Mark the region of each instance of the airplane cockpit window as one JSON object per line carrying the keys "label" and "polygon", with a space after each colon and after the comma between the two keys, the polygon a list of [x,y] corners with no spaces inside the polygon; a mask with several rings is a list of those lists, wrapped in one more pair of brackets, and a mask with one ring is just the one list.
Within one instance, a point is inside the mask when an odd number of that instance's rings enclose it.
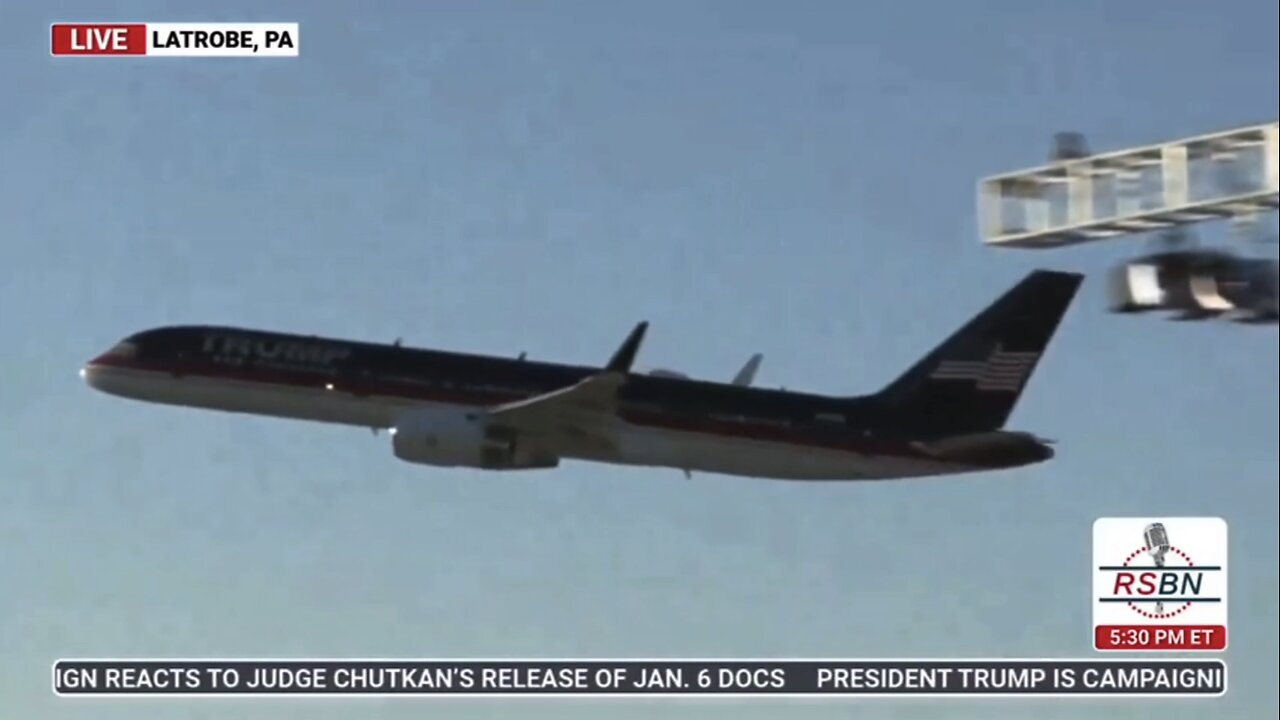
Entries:
{"label": "airplane cockpit window", "polygon": [[116,357],[124,359],[135,359],[138,355],[138,345],[134,342],[126,340],[118,343],[106,352],[106,356]]}

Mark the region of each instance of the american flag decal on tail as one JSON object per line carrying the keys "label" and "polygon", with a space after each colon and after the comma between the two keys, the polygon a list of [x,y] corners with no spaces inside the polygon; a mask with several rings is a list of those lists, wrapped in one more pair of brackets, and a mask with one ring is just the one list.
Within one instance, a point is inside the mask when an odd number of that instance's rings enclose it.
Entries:
{"label": "american flag decal on tail", "polygon": [[978,390],[996,392],[1018,392],[1040,356],[1041,352],[1006,352],[1001,345],[997,345],[986,360],[974,361],[959,361],[945,360],[940,362],[929,377],[937,380],[967,380],[974,381]]}

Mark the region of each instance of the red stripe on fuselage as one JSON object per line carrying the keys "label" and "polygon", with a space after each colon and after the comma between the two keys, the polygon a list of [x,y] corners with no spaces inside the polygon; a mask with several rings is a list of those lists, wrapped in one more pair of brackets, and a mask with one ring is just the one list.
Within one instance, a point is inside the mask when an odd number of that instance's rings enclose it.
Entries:
{"label": "red stripe on fuselage", "polygon": [[[528,398],[530,394],[468,388],[426,387],[418,383],[380,379],[353,379],[340,374],[261,367],[245,368],[207,363],[179,369],[168,363],[154,363],[107,355],[91,361],[89,366],[161,373],[177,378],[196,378],[318,390],[327,383],[335,386],[327,392],[342,392],[358,397],[379,397],[480,407],[489,407]],[[805,432],[791,426],[729,421],[706,417],[652,411],[623,409],[618,416],[628,423],[640,426],[873,455],[935,460],[904,443],[865,437],[832,429]]]}

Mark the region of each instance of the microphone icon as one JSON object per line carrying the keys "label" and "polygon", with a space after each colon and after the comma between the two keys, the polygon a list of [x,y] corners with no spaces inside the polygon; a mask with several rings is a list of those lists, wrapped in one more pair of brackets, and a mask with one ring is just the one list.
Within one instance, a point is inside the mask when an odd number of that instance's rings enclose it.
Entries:
{"label": "microphone icon", "polygon": [[[1158,522],[1147,525],[1143,533],[1146,547],[1153,560],[1156,567],[1161,569],[1165,564],[1165,557],[1171,547],[1164,525]],[[1163,602],[1157,601],[1155,605],[1155,614],[1162,614],[1164,607]]]}

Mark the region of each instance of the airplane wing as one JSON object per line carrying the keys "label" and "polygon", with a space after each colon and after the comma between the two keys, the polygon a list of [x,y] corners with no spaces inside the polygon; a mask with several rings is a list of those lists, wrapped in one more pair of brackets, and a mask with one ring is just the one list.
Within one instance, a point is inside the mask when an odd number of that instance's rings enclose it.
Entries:
{"label": "airplane wing", "polygon": [[753,382],[759,367],[762,360],[762,355],[757,353],[751,357],[739,371],[733,379],[731,384],[738,386],[750,386]]}
{"label": "airplane wing", "polygon": [[614,399],[618,390],[626,381],[626,373],[606,371],[587,378],[573,385],[540,395],[495,407],[489,411],[489,418],[506,424],[532,421],[566,413],[606,413],[615,410]]}
{"label": "airplane wing", "polygon": [[640,322],[615,353],[602,372],[590,376],[571,386],[492,408],[488,416],[493,423],[513,428],[545,443],[553,448],[570,443],[584,443],[603,451],[617,451],[612,432],[612,422],[616,416],[616,398],[618,390],[624,385],[647,328],[647,322]]}

